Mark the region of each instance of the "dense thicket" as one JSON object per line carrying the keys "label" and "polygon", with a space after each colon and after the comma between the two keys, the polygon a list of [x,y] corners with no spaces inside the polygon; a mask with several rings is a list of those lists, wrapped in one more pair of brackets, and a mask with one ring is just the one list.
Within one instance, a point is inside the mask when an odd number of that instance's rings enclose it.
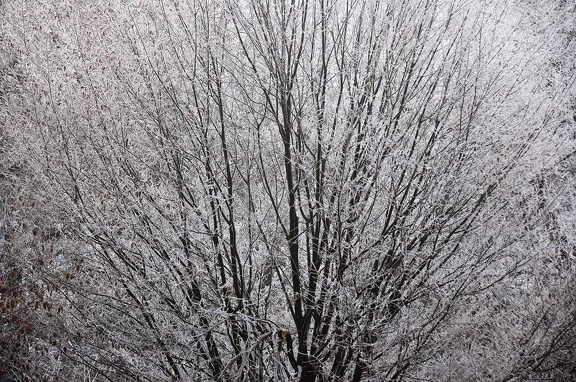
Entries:
{"label": "dense thicket", "polygon": [[0,303],[3,333],[20,335],[0,355],[5,375],[22,380],[252,381],[482,380],[574,379],[575,303],[572,291],[574,252],[574,145],[572,9],[566,3],[444,0],[145,1],[39,2],[23,0],[1,4],[3,58],[0,97],[3,190]]}

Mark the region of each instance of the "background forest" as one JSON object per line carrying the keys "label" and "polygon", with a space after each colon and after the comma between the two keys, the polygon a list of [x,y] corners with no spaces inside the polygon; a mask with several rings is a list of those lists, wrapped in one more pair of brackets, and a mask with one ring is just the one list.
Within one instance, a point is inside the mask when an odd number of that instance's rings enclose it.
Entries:
{"label": "background forest", "polygon": [[3,0],[0,7],[0,381],[321,381],[576,381],[576,119],[575,110],[576,6],[567,0],[101,0],[83,1]]}

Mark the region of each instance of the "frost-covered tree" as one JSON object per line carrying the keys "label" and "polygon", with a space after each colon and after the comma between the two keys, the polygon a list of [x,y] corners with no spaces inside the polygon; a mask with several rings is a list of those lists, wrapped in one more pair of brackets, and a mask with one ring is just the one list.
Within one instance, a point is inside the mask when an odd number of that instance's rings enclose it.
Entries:
{"label": "frost-covered tree", "polygon": [[[48,225],[33,220],[30,241],[50,243],[41,275],[55,313],[48,318],[58,338],[46,344],[45,371],[68,376],[114,380],[317,381],[426,379],[431,380],[501,380],[523,377],[551,360],[557,346],[558,322],[571,331],[570,308],[552,304],[549,292],[562,290],[561,280],[547,290],[539,282],[560,277],[549,270],[562,243],[552,201],[561,187],[542,189],[551,167],[572,152],[569,70],[559,69],[559,59],[566,51],[559,27],[535,28],[526,6],[507,1],[409,0],[225,1],[161,0],[140,2],[5,2],[3,18],[9,21],[3,43],[15,50],[18,90],[5,97],[2,114],[5,125],[20,127],[10,135],[19,145],[40,210],[49,213]],[[534,344],[533,358],[519,352]],[[560,15],[562,9],[549,5],[550,14]],[[543,323],[552,311],[559,320]]]}

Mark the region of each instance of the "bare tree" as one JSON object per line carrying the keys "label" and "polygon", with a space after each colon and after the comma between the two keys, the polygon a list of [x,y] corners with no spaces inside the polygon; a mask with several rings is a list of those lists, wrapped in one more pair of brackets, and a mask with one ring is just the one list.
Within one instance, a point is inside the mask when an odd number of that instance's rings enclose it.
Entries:
{"label": "bare tree", "polygon": [[9,120],[22,126],[15,139],[22,139],[45,200],[53,202],[60,224],[54,226],[58,250],[42,277],[62,293],[54,301],[62,310],[57,347],[67,346],[64,356],[92,377],[113,380],[274,380],[325,381],[396,380],[434,376],[433,365],[451,351],[447,339],[467,332],[461,318],[486,301],[498,306],[494,291],[498,285],[517,285],[536,256],[523,256],[542,220],[537,216],[518,216],[518,207],[529,213],[534,189],[526,190],[525,181],[540,173],[533,158],[557,158],[567,151],[556,128],[565,114],[552,108],[563,104],[567,83],[548,84],[548,35],[532,34],[514,20],[522,14],[504,2],[327,0],[309,1],[172,1],[125,4],[96,2],[83,6],[46,3],[43,8],[25,7],[26,18],[14,24],[12,39],[28,45],[21,53],[28,70],[22,96],[12,101]]}

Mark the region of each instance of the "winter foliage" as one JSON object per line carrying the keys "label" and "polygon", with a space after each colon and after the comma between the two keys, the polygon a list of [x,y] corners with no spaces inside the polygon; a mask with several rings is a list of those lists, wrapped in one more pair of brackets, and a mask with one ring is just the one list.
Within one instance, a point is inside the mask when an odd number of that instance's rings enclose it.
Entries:
{"label": "winter foliage", "polygon": [[7,0],[0,4],[0,324],[0,379],[31,381],[473,381],[574,380],[576,335],[574,283],[576,145],[574,123],[574,6],[562,1],[462,0],[245,0],[53,1]]}

